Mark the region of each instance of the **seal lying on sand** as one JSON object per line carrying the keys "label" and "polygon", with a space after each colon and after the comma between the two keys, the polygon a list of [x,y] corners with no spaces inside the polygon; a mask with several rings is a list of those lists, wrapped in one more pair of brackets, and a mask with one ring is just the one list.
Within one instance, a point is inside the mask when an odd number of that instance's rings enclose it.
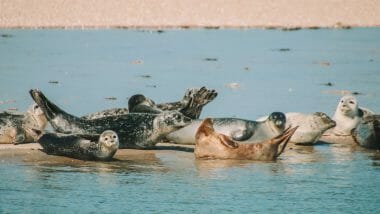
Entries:
{"label": "seal lying on sand", "polygon": [[372,149],[380,149],[380,115],[368,115],[361,120],[355,129],[353,129],[352,134],[353,137],[356,143],[365,148]]}
{"label": "seal lying on sand", "polygon": [[41,137],[38,141],[43,148],[43,151],[48,154],[64,156],[71,157],[84,160],[110,160],[115,154],[119,146],[119,140],[117,134],[113,131],[108,130],[99,135],[89,135],[73,134],[69,135],[65,134],[47,133],[41,136]]}
{"label": "seal lying on sand", "polygon": [[334,135],[340,136],[344,136],[351,135],[351,131],[358,125],[363,117],[364,116],[373,114],[373,112],[364,108],[359,107],[357,99],[353,96],[349,95],[342,97],[339,102],[334,115],[333,118],[336,122],[336,126],[331,130]]}
{"label": "seal lying on sand", "polygon": [[116,108],[94,113],[86,116],[83,116],[82,119],[96,119],[107,116],[115,116],[130,113],[128,112],[141,113],[160,113],[163,111],[172,111],[176,110],[182,113],[186,116],[192,119],[198,119],[204,106],[216,98],[217,94],[216,90],[210,90],[204,87],[198,89],[188,89],[185,94],[182,100],[177,102],[157,104],[152,100],[140,94],[135,95],[130,98],[128,102],[128,108]]}
{"label": "seal lying on sand", "polygon": [[337,124],[333,120],[324,113],[318,112],[312,114],[292,113],[286,113],[286,119],[287,121],[286,126],[291,126],[293,127],[298,126],[297,132],[291,137],[290,142],[297,144],[313,144],[317,142],[325,131],[335,126]]}
{"label": "seal lying on sand", "polygon": [[47,120],[44,114],[37,104],[32,104],[29,108],[26,113],[22,114],[3,112],[0,113],[0,143],[8,143],[8,144],[12,143],[16,144],[27,143],[31,143],[36,141],[44,130],[47,124]]}
{"label": "seal lying on sand", "polygon": [[[194,153],[196,158],[221,159],[245,159],[250,160],[271,161],[276,159],[284,150],[287,144],[291,137],[294,133],[296,131],[297,127],[291,129],[289,128],[284,131],[284,133],[274,138],[257,143],[253,144],[240,144],[224,134],[216,133],[213,127],[213,123],[211,118],[206,118],[202,123],[197,131],[196,136],[196,141]],[[283,144],[283,146],[279,149],[279,144]]]}
{"label": "seal lying on sand", "polygon": [[90,120],[83,119],[67,113],[54,104],[45,97],[41,91],[37,90],[31,90],[30,93],[32,97],[42,110],[50,123],[56,132],[68,134],[99,134],[106,130],[113,130],[118,134],[120,142],[120,148],[149,148],[153,146],[169,133],[185,126],[190,123],[191,120],[180,113],[175,111],[170,111],[157,114],[133,113],[115,116],[104,117]]}
{"label": "seal lying on sand", "polygon": [[[273,112],[266,120],[258,122],[259,121],[253,121],[235,118],[213,118],[214,127],[216,131],[221,133],[230,137],[234,140],[239,141],[242,143],[253,143],[268,139],[270,139],[283,133],[285,127],[286,119],[284,114],[280,112]],[[181,144],[195,144],[195,134],[203,120],[196,120],[189,125],[183,128],[169,134],[166,139],[174,143]]]}

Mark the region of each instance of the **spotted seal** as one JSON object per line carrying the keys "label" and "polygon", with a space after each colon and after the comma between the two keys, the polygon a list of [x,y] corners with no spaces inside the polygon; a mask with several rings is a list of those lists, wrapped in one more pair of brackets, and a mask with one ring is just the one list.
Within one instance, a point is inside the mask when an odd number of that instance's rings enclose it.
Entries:
{"label": "spotted seal", "polygon": [[350,95],[346,95],[341,98],[338,104],[334,115],[333,118],[336,122],[337,124],[335,128],[334,126],[333,132],[334,134],[339,136],[340,135],[344,136],[347,135],[351,135],[351,131],[359,124],[362,118],[365,114],[367,115],[371,115],[372,113],[371,111],[364,109],[360,108],[357,100],[355,96]]}
{"label": "spotted seal", "polygon": [[[216,132],[213,127],[213,122],[211,118],[206,118],[199,127],[196,133],[196,141],[194,153],[196,158],[219,159],[241,159],[265,161],[271,161],[276,160],[279,155],[283,152],[292,135],[293,135],[297,128],[287,128],[284,133],[276,137],[253,144],[242,144],[235,141],[226,135]],[[279,148],[281,143],[283,147]]]}
{"label": "spotted seal", "polygon": [[365,148],[372,149],[380,149],[380,115],[368,115],[363,118],[356,127],[356,128],[352,130],[352,135],[356,143]]}
{"label": "spotted seal", "polygon": [[297,132],[294,133],[290,140],[291,143],[303,145],[314,144],[317,142],[325,131],[335,126],[337,124],[329,116],[324,113],[320,112],[316,112],[312,114],[307,114],[292,112],[284,114],[286,115],[286,127],[290,126],[294,127],[298,126]]}
{"label": "spotted seal", "polygon": [[55,131],[60,133],[71,134],[99,134],[106,130],[114,130],[118,135],[120,142],[120,148],[148,148],[152,147],[169,133],[183,127],[192,121],[177,111],[167,111],[159,114],[137,113],[132,113],[114,116],[103,117],[90,120],[77,117],[64,111],[45,97],[45,96],[40,90],[29,90],[32,97],[42,110]]}
{"label": "spotted seal", "polygon": [[192,119],[198,119],[204,106],[206,105],[217,97],[217,91],[208,89],[206,87],[196,88],[188,89],[185,94],[181,101],[165,103],[157,104],[152,100],[141,94],[137,94],[130,97],[128,101],[128,108],[118,108],[110,109],[98,112],[88,115],[82,117],[82,119],[97,119],[102,117],[111,116],[115,116],[130,113],[130,112],[137,113],[160,113],[164,111],[178,111],[182,113],[186,116]]}
{"label": "spotted seal", "polygon": [[51,155],[57,155],[71,157],[84,160],[100,160],[104,161],[112,159],[116,152],[119,146],[119,140],[117,134],[113,131],[107,130],[99,135],[68,134],[50,133],[46,133],[42,135],[38,141],[42,147],[44,152]]}
{"label": "spotted seal", "polygon": [[42,111],[37,104],[33,103],[28,109],[25,113],[20,113],[0,112],[0,143],[11,143],[15,144],[30,143],[35,142],[44,130],[47,124],[47,120]]}
{"label": "spotted seal", "polygon": [[[234,140],[239,141],[243,143],[253,143],[268,139],[277,136],[283,132],[285,128],[286,118],[284,114],[280,112],[272,112],[266,120],[262,121],[254,121],[236,118],[213,118],[214,127],[216,131],[221,133],[230,137]],[[174,143],[181,144],[195,144],[195,134],[198,128],[202,122],[202,120],[194,120],[191,124],[177,131],[171,133],[167,135],[166,139]]]}

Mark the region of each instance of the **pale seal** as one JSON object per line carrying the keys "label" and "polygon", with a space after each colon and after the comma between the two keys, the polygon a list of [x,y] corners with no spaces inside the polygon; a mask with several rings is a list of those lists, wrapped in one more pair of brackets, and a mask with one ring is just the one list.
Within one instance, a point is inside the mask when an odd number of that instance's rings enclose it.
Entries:
{"label": "pale seal", "polygon": [[[279,135],[283,132],[285,128],[286,118],[284,114],[280,112],[272,112],[266,120],[262,121],[254,121],[236,118],[213,118],[214,127],[216,131],[221,133],[230,137],[234,140],[239,141],[243,143],[253,143],[272,138]],[[195,134],[198,128],[202,122],[202,120],[194,120],[191,124],[183,128],[171,133],[167,135],[166,139],[174,143],[181,144],[195,144]]]}
{"label": "pale seal", "polygon": [[216,98],[217,94],[216,90],[210,90],[204,87],[196,88],[188,89],[185,94],[181,101],[165,103],[157,104],[152,100],[140,94],[133,95],[128,101],[128,108],[117,108],[105,110],[81,117],[84,119],[97,119],[103,117],[110,116],[114,116],[121,115],[134,112],[135,113],[160,113],[164,111],[178,111],[182,113],[186,116],[192,119],[198,119],[204,106]]}
{"label": "pale seal", "polygon": [[365,148],[370,149],[380,149],[380,115],[368,115],[361,120],[355,129],[352,131],[352,135],[356,143]]}
{"label": "pale seal", "polygon": [[292,113],[286,113],[286,126],[291,126],[293,127],[298,126],[297,133],[296,131],[290,140],[291,143],[304,145],[307,144],[315,144],[320,138],[325,131],[335,126],[337,124],[331,118],[324,113],[320,112],[316,112],[312,114]]}
{"label": "pale seal", "polygon": [[171,132],[183,127],[192,121],[177,111],[169,111],[158,114],[138,113],[131,113],[122,115],[105,117],[89,120],[83,119],[67,113],[47,99],[41,91],[37,90],[31,90],[30,93],[32,97],[42,110],[55,131],[60,133],[71,134],[99,134],[106,130],[112,130],[117,133],[120,141],[120,148],[148,148],[152,147]]}
{"label": "pale seal", "polygon": [[42,147],[44,152],[51,155],[57,155],[70,157],[83,160],[100,160],[105,161],[110,160],[114,156],[118,149],[119,145],[119,140],[117,134],[113,131],[107,130],[99,135],[67,134],[47,133],[42,135],[38,141]]}
{"label": "pale seal", "polygon": [[[270,161],[276,160],[284,150],[292,135],[293,135],[297,128],[289,128],[284,131],[284,133],[276,137],[253,144],[242,144],[235,141],[229,137],[215,131],[213,127],[213,123],[211,118],[207,118],[202,123],[196,133],[196,141],[194,153],[196,158],[215,159],[242,159],[247,160]],[[283,146],[280,148],[280,143]]]}
{"label": "pale seal", "polygon": [[347,136],[351,136],[352,129],[353,131],[361,121],[363,117],[369,115],[373,115],[373,112],[367,109],[360,107],[357,100],[355,96],[350,95],[346,95],[341,98],[337,106],[333,119],[336,123],[335,127],[327,131],[324,135]]}
{"label": "pale seal", "polygon": [[44,130],[47,124],[47,120],[44,114],[37,104],[32,104],[25,113],[20,113],[0,112],[0,143],[11,143],[15,144],[30,143],[34,142],[38,139],[40,135]]}

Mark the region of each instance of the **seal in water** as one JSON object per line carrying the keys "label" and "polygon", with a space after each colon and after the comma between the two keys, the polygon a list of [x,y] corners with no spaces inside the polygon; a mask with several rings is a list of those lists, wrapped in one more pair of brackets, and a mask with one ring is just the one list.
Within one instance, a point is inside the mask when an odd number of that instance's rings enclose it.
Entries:
{"label": "seal in water", "polygon": [[185,94],[181,101],[168,103],[157,104],[152,100],[140,94],[133,95],[128,102],[128,108],[116,108],[102,111],[98,112],[88,115],[81,117],[84,119],[96,119],[107,116],[115,116],[130,113],[128,112],[141,113],[160,113],[163,111],[178,111],[182,113],[186,116],[192,119],[198,119],[204,106],[216,98],[217,94],[216,90],[210,90],[204,87],[203,87],[198,89],[199,88],[188,89]]}
{"label": "seal in water", "polygon": [[[274,138],[257,143],[253,144],[241,144],[235,141],[229,137],[223,134],[216,132],[213,127],[213,123],[211,118],[206,118],[202,123],[197,131],[196,136],[196,141],[194,153],[196,158],[221,159],[244,159],[248,160],[271,161],[276,160],[279,155],[283,152],[292,135],[293,135],[297,128],[287,128],[284,133]],[[281,148],[279,148],[281,143],[283,144]]]}
{"label": "seal in water", "polygon": [[[216,131],[221,133],[230,137],[234,140],[239,141],[242,143],[254,143],[259,142],[263,140],[270,139],[283,133],[285,128],[286,118],[284,114],[280,112],[272,112],[266,120],[262,121],[253,121],[235,118],[213,118],[214,127]],[[174,143],[181,144],[195,144],[195,134],[198,128],[202,122],[202,120],[195,120],[189,125],[177,131],[171,133],[167,135],[166,139]]]}
{"label": "seal in water", "polygon": [[352,130],[352,135],[356,143],[365,148],[370,149],[380,149],[380,115],[369,115],[364,117],[362,121],[360,121],[356,128]]}
{"label": "seal in water", "polygon": [[293,127],[298,126],[297,132],[294,133],[290,140],[291,143],[304,145],[311,144],[315,144],[320,138],[325,131],[335,126],[337,124],[331,118],[324,113],[320,112],[316,112],[312,114],[292,113],[286,113],[286,127],[290,126]]}
{"label": "seal in water", "polygon": [[152,147],[169,133],[183,127],[191,122],[191,120],[180,113],[175,111],[169,111],[158,114],[137,113],[133,113],[115,116],[104,117],[90,120],[83,119],[67,113],[47,99],[41,91],[37,90],[29,90],[32,97],[42,110],[55,131],[60,133],[71,134],[99,134],[106,130],[114,130],[118,135],[120,142],[120,148],[148,148]]}
{"label": "seal in water", "polygon": [[38,141],[43,148],[43,151],[50,155],[57,155],[70,157],[83,160],[100,160],[104,161],[112,159],[116,152],[119,146],[119,140],[117,135],[114,131],[106,130],[100,135],[66,134],[47,133],[42,135]]}
{"label": "seal in water", "polygon": [[22,114],[18,113],[2,112],[0,114],[0,143],[4,144],[5,143],[9,144],[11,143],[15,144],[30,143],[35,142],[40,136],[44,130],[47,124],[47,120],[44,114],[37,104],[32,104],[26,112]]}

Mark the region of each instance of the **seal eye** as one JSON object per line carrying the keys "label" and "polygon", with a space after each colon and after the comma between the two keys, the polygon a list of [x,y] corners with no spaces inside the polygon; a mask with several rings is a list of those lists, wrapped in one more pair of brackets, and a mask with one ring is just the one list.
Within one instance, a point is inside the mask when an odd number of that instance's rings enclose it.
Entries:
{"label": "seal eye", "polygon": [[105,138],[106,142],[108,139],[106,136]]}
{"label": "seal eye", "polygon": [[113,138],[116,139],[116,137],[117,136],[113,135]]}
{"label": "seal eye", "polygon": [[351,104],[355,104],[354,101],[350,101],[349,103]]}
{"label": "seal eye", "polygon": [[38,109],[39,107],[37,104],[34,108],[34,109]]}

